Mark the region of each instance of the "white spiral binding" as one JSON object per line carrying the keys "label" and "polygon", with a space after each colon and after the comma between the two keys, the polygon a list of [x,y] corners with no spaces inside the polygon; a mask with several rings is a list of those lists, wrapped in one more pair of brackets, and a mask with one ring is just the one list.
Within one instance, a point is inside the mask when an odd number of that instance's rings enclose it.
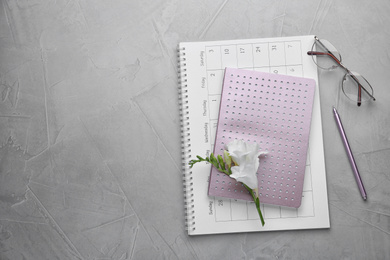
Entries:
{"label": "white spiral binding", "polygon": [[185,218],[186,226],[187,230],[192,231],[196,230],[195,229],[194,200],[192,176],[192,172],[189,166],[190,155],[191,149],[190,138],[190,126],[188,114],[189,114],[188,99],[186,57],[185,48],[178,48],[178,66],[179,100],[181,123],[181,139],[182,161],[184,201],[185,213]]}

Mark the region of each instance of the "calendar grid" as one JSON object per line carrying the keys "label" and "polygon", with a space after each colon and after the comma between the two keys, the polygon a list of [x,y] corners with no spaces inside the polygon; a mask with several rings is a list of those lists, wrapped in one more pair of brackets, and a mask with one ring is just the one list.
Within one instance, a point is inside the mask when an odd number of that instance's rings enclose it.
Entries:
{"label": "calendar grid", "polygon": [[[209,117],[210,133],[212,144],[211,150],[213,150],[216,132],[224,71],[225,67],[248,69],[265,72],[295,76],[303,77],[302,52],[300,41],[282,41],[280,42],[264,42],[245,44],[215,45],[209,45],[205,46],[206,60],[206,67],[208,90]],[[305,178],[302,199],[302,205],[298,209],[286,207],[270,205],[261,205],[265,220],[266,219],[311,217],[315,216],[311,174],[310,153],[309,149],[306,164]],[[257,212],[252,202],[237,201],[233,199],[219,198],[214,198],[215,222],[250,220],[258,218]]]}

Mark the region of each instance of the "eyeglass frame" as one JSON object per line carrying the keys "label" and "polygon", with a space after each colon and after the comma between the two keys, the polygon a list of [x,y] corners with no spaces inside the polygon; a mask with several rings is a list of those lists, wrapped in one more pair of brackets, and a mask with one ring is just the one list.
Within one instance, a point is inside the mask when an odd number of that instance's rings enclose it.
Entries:
{"label": "eyeglass frame", "polygon": [[[339,66],[346,71],[346,75],[348,75],[357,83],[358,87],[358,96],[357,105],[360,106],[362,101],[361,100],[361,93],[362,89],[371,97],[374,102],[376,100],[374,96],[365,88],[362,85],[354,74],[347,68],[342,64],[341,60],[341,56],[340,55],[340,60],[323,44],[317,36],[313,36],[316,42],[314,44],[317,42],[323,47],[326,52],[312,51],[308,51],[307,54],[311,56],[322,55],[327,55],[333,59],[338,65]],[[362,76],[361,76],[368,84],[371,88],[373,91],[373,89],[370,83]],[[321,68],[317,63],[316,65]]]}

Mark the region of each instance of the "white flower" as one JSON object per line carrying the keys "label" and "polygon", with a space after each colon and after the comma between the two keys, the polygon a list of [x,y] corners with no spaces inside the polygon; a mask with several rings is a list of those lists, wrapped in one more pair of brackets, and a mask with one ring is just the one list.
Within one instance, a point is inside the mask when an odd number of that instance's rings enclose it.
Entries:
{"label": "white flower", "polygon": [[231,167],[232,173],[230,176],[238,181],[243,183],[247,185],[251,189],[257,190],[258,186],[258,182],[256,173],[258,169],[259,165],[259,159],[258,157],[263,154],[265,154],[259,151],[259,145],[256,143],[249,144],[242,140],[235,140],[224,146],[228,152],[236,166]]}

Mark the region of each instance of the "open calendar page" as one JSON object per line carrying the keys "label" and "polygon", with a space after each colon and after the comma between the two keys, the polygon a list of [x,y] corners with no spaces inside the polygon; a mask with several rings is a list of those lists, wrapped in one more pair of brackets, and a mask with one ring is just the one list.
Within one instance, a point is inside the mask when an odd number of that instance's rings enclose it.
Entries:
{"label": "open calendar page", "polygon": [[[240,232],[325,228],[330,227],[329,218],[323,145],[323,141],[317,69],[310,56],[305,53],[311,49],[314,41],[314,36],[289,37],[205,42],[192,42],[180,43],[179,48],[181,113],[182,119],[183,169],[184,173],[186,216],[188,231],[189,235]],[[198,155],[204,157],[209,155],[213,150],[218,119],[220,101],[223,76],[226,67],[237,68],[289,75],[314,79],[317,83],[314,100],[304,183],[301,206],[297,209],[285,207],[268,205],[261,205],[266,224],[262,228],[255,206],[252,202],[208,196],[208,186],[211,164],[199,163],[189,170],[188,162]]]}

